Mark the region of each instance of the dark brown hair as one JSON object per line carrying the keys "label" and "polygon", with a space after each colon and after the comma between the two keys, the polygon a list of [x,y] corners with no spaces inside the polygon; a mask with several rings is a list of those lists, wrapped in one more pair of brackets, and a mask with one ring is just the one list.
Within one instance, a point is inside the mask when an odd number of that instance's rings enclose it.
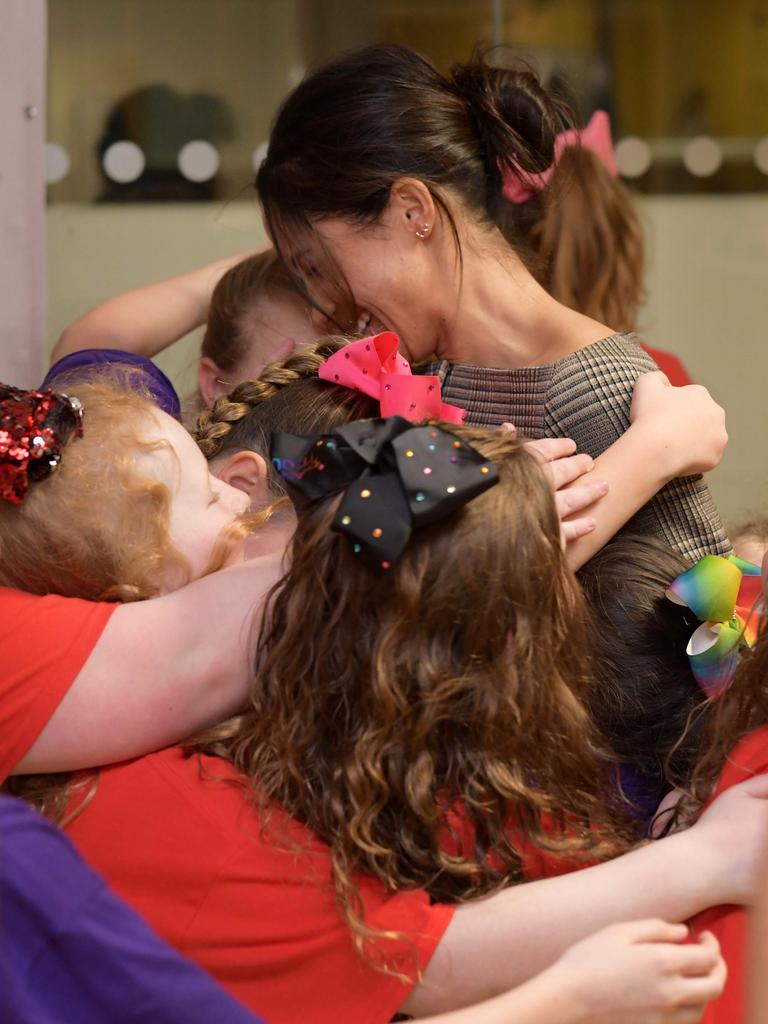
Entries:
{"label": "dark brown hair", "polygon": [[[529,843],[541,849],[596,856],[621,849],[600,796],[604,788],[592,726],[583,702],[590,685],[583,602],[560,545],[560,526],[549,484],[537,462],[520,443],[494,431],[448,427],[495,463],[501,481],[446,520],[416,531],[394,569],[380,580],[359,563],[347,539],[330,530],[339,495],[297,507],[298,522],[287,575],[271,592],[264,617],[251,709],[229,741],[217,747],[254,785],[254,797],[264,807],[278,805],[329,844],[337,898],[363,952],[369,936],[355,879],[360,872],[374,876],[390,890],[425,888],[436,901],[458,901],[493,892],[524,877],[522,849]],[[454,810],[458,824],[452,837],[449,818]]]}
{"label": "dark brown hair", "polygon": [[254,350],[263,351],[265,364],[274,348],[271,338],[266,346],[263,333],[270,327],[261,317],[259,308],[264,299],[290,302],[300,308],[304,305],[274,252],[269,251],[245,258],[223,274],[212,292],[206,326],[201,348],[201,355],[212,359],[222,372],[234,374],[248,353]]}
{"label": "dark brown hair", "polygon": [[[300,240],[314,234],[312,219],[339,216],[362,227],[377,222],[389,202],[391,186],[402,176],[422,180],[459,240],[448,202],[450,192],[482,223],[499,225],[513,245],[524,246],[525,232],[518,229],[515,208],[503,199],[500,165],[513,158],[524,171],[540,172],[552,163],[555,135],[570,124],[570,116],[562,102],[548,95],[530,69],[494,67],[478,54],[469,63],[454,65],[448,78],[424,57],[404,46],[376,45],[341,56],[305,79],[285,100],[273,125],[268,153],[257,173],[256,184],[269,232],[280,252],[286,239]],[[297,276],[297,285],[311,302],[319,304]],[[332,255],[325,249],[325,258],[333,265]],[[335,267],[330,279],[340,277]]]}
{"label": "dark brown hair", "polygon": [[250,450],[261,454],[268,462],[270,494],[278,498],[286,492],[282,479],[274,470],[269,459],[271,435],[277,430],[293,433],[326,433],[354,420],[377,416],[379,407],[375,400],[357,391],[321,380],[317,375],[322,363],[349,342],[346,337],[327,337],[286,360],[269,364],[258,379],[240,383],[229,395],[218,397],[211,409],[201,412],[193,435],[206,458],[210,460],[242,450]]}
{"label": "dark brown hair", "polygon": [[677,552],[654,538],[621,536],[611,541],[576,574],[587,598],[596,682],[589,702],[594,718],[622,765],[628,766],[621,776],[628,784],[627,798],[637,800],[640,810],[653,813],[666,790],[688,782],[703,713],[711,707],[693,676],[685,648],[699,621],[688,609],[675,604],[666,597],[667,587],[691,565]]}

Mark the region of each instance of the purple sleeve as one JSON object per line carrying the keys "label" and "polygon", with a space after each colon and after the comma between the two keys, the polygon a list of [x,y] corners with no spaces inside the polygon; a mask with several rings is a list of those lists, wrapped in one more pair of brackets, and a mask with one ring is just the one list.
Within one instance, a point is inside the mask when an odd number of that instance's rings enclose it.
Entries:
{"label": "purple sleeve", "polygon": [[136,1024],[147,1021],[160,1024],[260,1024],[259,1019],[243,1008],[203,971],[167,946],[134,911],[113,894],[100,876],[85,865],[66,836],[23,803],[0,796],[0,1020],[23,1024],[59,1024],[63,1020],[86,1024]]}

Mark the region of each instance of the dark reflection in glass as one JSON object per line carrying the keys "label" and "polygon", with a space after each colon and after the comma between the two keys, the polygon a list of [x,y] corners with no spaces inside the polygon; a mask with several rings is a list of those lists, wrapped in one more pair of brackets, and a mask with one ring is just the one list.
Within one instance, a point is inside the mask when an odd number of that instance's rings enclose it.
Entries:
{"label": "dark reflection in glass", "polygon": [[[182,174],[178,165],[178,156],[184,145],[194,139],[202,139],[214,144],[231,139],[234,135],[233,117],[227,103],[219,97],[204,92],[185,96],[166,84],[154,84],[134,91],[116,103],[109,114],[96,148],[103,184],[98,202],[159,201],[206,201],[217,197],[217,175],[206,181],[191,181]],[[140,148],[145,158],[144,170],[135,180],[128,182],[113,181],[106,173],[103,162],[106,151],[116,142],[130,141]]]}

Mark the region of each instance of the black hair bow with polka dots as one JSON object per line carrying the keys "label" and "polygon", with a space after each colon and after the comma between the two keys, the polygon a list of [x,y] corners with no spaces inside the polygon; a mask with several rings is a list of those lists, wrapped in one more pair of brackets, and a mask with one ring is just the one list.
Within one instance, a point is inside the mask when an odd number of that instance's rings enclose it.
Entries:
{"label": "black hair bow with polka dots", "polygon": [[400,416],[383,419],[362,420],[339,428],[335,433],[322,435],[296,435],[277,432],[273,435],[271,451],[273,465],[293,491],[310,501],[341,491],[345,491],[331,528],[350,537],[355,552],[376,572],[387,571],[401,555],[413,530],[446,517],[498,482],[498,474],[492,463],[450,431],[436,426],[416,426]]}

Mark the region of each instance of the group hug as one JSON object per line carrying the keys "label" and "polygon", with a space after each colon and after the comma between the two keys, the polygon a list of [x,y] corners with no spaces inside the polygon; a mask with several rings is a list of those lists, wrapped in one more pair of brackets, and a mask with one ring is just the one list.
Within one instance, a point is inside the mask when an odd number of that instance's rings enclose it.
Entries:
{"label": "group hug", "polygon": [[[768,944],[749,920],[768,894],[768,652],[760,577],[768,523],[757,520],[726,531],[704,477],[726,452],[725,413],[674,356],[650,348],[634,333],[644,296],[643,237],[632,197],[618,178],[607,114],[598,110],[583,128],[528,68],[499,68],[479,54],[445,74],[410,48],[380,44],[347,54],[308,75],[282,102],[254,183],[270,245],[109,299],[64,329],[39,388],[0,387],[0,1020],[32,1024],[378,1024],[409,1019],[444,1024],[755,1024],[761,1017],[759,975]],[[152,357],[203,324],[197,394],[181,397]]]}

